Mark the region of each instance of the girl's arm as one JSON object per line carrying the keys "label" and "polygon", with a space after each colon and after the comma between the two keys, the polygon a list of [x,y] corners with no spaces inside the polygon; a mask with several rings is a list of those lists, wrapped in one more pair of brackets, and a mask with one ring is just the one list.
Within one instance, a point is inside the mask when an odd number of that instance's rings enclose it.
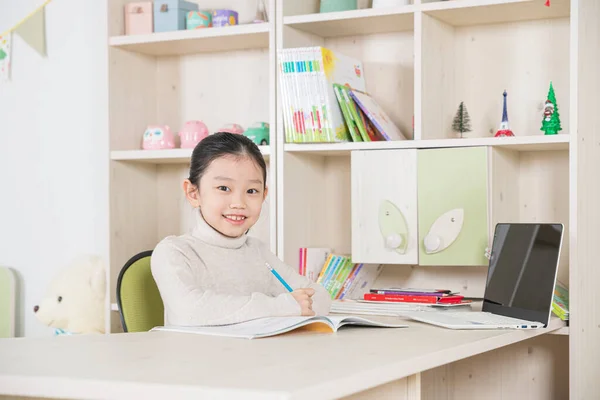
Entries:
{"label": "girl's arm", "polygon": [[280,260],[276,255],[271,252],[265,244],[261,242],[261,252],[267,261],[282,277],[293,289],[306,288],[313,288],[316,293],[312,296],[313,302],[312,308],[316,315],[328,315],[332,301],[330,293],[320,284],[311,282],[307,277],[300,275],[297,271]]}
{"label": "girl's arm", "polygon": [[151,260],[151,270],[161,295],[168,318],[168,323],[172,325],[188,326],[193,325],[215,325],[241,322],[257,318],[275,316],[301,316],[301,307],[289,292],[273,297],[260,293],[239,296],[219,294],[211,290],[201,290],[196,284],[196,278],[191,271],[188,258],[174,245],[170,245],[168,239],[158,245],[153,252]]}

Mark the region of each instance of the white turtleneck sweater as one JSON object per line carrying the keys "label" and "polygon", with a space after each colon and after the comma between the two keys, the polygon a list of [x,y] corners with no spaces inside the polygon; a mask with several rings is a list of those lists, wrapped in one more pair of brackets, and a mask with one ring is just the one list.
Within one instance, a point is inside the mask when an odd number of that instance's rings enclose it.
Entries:
{"label": "white turtleneck sweater", "polygon": [[165,325],[214,325],[234,323],[269,316],[301,316],[301,307],[293,297],[268,269],[264,263],[269,263],[293,289],[310,287],[316,290],[313,296],[313,309],[317,315],[328,315],[331,303],[330,295],[323,286],[311,282],[284,263],[268,249],[267,245],[255,238],[245,235],[238,238],[228,238],[214,230],[204,219],[198,210],[196,214],[196,225],[192,233],[179,236],[168,236],[157,245],[153,252],[151,260],[151,270],[161,295],[165,309]]}

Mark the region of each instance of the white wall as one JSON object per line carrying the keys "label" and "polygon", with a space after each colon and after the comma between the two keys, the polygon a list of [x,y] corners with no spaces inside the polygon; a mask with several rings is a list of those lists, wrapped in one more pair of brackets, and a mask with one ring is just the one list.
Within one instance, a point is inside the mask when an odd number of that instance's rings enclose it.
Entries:
{"label": "white wall", "polygon": [[[108,258],[108,109],[107,100],[106,0],[53,0],[46,8],[47,57],[42,57],[17,36],[13,34],[12,81],[0,85],[0,265],[14,268],[20,276],[22,293],[19,309],[17,335],[29,337],[51,335],[53,330],[40,324],[31,311],[55,272],[80,253],[95,253]],[[0,31],[6,30],[44,1],[40,0],[0,0]]]}

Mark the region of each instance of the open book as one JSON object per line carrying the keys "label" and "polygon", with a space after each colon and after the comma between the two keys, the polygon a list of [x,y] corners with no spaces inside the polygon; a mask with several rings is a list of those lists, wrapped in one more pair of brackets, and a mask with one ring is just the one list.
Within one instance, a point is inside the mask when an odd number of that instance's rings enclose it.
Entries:
{"label": "open book", "polygon": [[200,334],[218,336],[243,338],[252,339],[273,336],[285,333],[302,327],[315,328],[314,330],[329,332],[335,332],[343,326],[346,325],[389,328],[401,328],[408,327],[408,325],[394,324],[380,322],[376,320],[353,316],[316,316],[314,317],[274,317],[262,318],[240,323],[234,324],[214,326],[162,326],[153,328],[151,331],[164,331]]}

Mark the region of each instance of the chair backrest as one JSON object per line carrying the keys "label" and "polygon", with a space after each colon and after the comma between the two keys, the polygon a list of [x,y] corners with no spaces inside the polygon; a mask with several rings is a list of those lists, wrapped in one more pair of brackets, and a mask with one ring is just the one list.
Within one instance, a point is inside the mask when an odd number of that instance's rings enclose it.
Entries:
{"label": "chair backrest", "polygon": [[10,338],[15,336],[16,294],[16,278],[14,273],[11,269],[4,267],[0,267],[0,338]]}
{"label": "chair backrest", "polygon": [[122,325],[124,332],[143,332],[164,324],[164,307],[160,293],[151,273],[150,263],[152,250],[148,250],[138,254],[132,257],[124,266],[120,272],[117,282],[116,295]]}

